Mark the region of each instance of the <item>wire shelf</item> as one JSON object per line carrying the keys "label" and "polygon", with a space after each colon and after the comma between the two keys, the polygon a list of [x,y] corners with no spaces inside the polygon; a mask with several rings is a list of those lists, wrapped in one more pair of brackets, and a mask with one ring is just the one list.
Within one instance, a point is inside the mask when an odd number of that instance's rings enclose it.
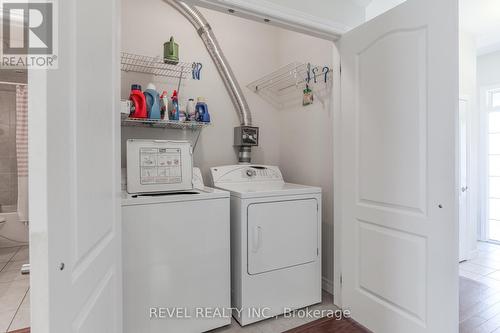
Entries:
{"label": "wire shelf", "polygon": [[[303,91],[306,87],[306,83],[313,91],[315,98],[324,101],[328,99],[330,95],[333,83],[333,72],[332,68],[323,66],[311,65],[309,71],[309,64],[305,63],[293,62],[260,79],[253,81],[246,87],[259,95],[278,109],[292,108],[302,104]],[[310,75],[309,83],[307,83],[308,70]]]}
{"label": "wire shelf", "polygon": [[193,64],[191,63],[180,62],[176,64],[164,63],[163,58],[159,57],[155,57],[133,54],[131,53],[121,52],[121,70],[127,72],[134,72],[166,77],[170,77],[188,79],[192,77],[192,68]]}
{"label": "wire shelf", "polygon": [[194,121],[182,121],[184,122],[161,119],[153,119],[135,118],[131,118],[126,115],[122,115],[122,126],[135,127],[145,127],[162,128],[183,129],[200,130],[203,128],[211,125],[211,123],[198,122]]}

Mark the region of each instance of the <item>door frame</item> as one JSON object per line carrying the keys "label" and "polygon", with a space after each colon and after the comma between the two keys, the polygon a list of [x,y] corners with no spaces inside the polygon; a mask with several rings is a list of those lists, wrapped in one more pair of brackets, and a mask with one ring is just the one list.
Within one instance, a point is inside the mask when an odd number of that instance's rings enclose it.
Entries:
{"label": "door frame", "polygon": [[[472,258],[473,253],[472,253],[474,249],[470,247],[469,241],[473,238],[476,239],[477,237],[477,226],[474,233],[472,224],[471,199],[471,173],[472,137],[471,110],[471,97],[468,95],[460,95],[459,102],[466,102],[466,152],[467,156],[466,161],[466,183],[469,188],[467,192],[466,207],[466,214],[467,218],[466,225],[466,256],[465,260],[468,260]],[[460,123],[459,126],[458,139],[460,139]],[[458,156],[458,162],[457,162],[460,167],[460,156]],[[459,237],[459,246],[463,246],[460,242],[460,234]],[[459,166],[460,177],[461,175],[461,171]],[[459,184],[459,191],[461,184]]]}
{"label": "door frame", "polygon": [[333,304],[342,309],[342,295],[341,290],[342,282],[341,267],[342,269],[341,250],[342,234],[341,219],[342,213],[341,209],[342,205],[341,196],[342,185],[341,180],[341,165],[340,161],[342,160],[341,137],[342,120],[341,113],[341,65],[340,53],[337,42],[334,49],[338,52],[338,56],[334,58],[338,63],[333,65],[338,69],[337,75],[334,76],[334,88],[332,93],[334,98],[333,107],[333,141],[333,169],[333,183],[333,231],[334,235],[333,254],[333,279]]}
{"label": "door frame", "polygon": [[[47,199],[47,161],[50,148],[47,144],[47,110],[46,105],[48,85],[47,71],[43,70],[32,71],[28,70],[29,148],[29,195],[30,215],[37,218],[30,221],[30,293],[32,294],[31,309],[38,309],[31,312],[31,327],[35,330],[41,332],[49,332],[49,293],[46,287],[49,279],[49,270],[52,266],[49,261],[48,254],[51,243],[46,236],[49,227]],[[334,86],[332,90],[333,106],[333,126],[335,131],[340,113],[340,59],[335,42],[342,34],[351,28],[339,22],[328,22],[315,19],[310,15],[305,16],[299,11],[283,11],[281,6],[278,11],[275,7],[253,6],[244,17],[255,20],[264,17],[276,18],[276,25],[288,30],[300,32],[315,37],[331,41],[335,46],[332,54],[334,70]],[[339,290],[337,274],[340,254],[333,245],[331,254],[334,259],[334,281],[323,281],[323,289],[333,288],[334,299]],[[120,31],[121,11],[119,6],[115,14],[116,29]],[[333,232],[332,238],[336,239],[341,236],[335,230],[338,224],[335,220],[338,212],[334,211]],[[338,176],[338,163],[334,154],[334,183]],[[207,8],[217,9],[206,5],[206,1],[198,0],[196,5]],[[331,203],[335,208],[336,188],[334,184],[333,188],[334,198]],[[217,8],[221,12],[231,15],[221,9]],[[286,22],[280,17],[286,15]],[[334,133],[335,139],[338,134]],[[118,166],[120,160],[118,156]]]}
{"label": "door frame", "polygon": [[50,245],[47,235],[49,226],[47,189],[48,175],[47,164],[49,148],[47,144],[48,133],[47,128],[47,74],[45,70],[28,70],[28,124],[29,148],[28,153],[29,167],[29,213],[30,219],[29,226],[30,290],[31,302],[30,325],[33,331],[50,332],[49,321],[49,291],[48,287],[50,265],[49,258],[49,249]]}

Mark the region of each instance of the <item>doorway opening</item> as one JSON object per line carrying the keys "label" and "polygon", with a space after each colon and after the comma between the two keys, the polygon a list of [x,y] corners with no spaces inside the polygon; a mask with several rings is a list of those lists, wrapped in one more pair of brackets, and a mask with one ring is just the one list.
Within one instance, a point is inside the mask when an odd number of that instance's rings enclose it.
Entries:
{"label": "doorway opening", "polygon": [[30,326],[30,295],[28,240],[28,135],[28,108],[27,69],[1,69],[0,74],[0,305],[0,332],[10,332],[25,328]]}
{"label": "doorway opening", "polygon": [[459,173],[459,228],[460,322],[460,332],[493,331],[500,328],[500,310],[495,310],[500,304],[500,249],[500,37],[500,8],[493,1],[485,0],[478,1],[460,0],[460,82],[458,159]]}

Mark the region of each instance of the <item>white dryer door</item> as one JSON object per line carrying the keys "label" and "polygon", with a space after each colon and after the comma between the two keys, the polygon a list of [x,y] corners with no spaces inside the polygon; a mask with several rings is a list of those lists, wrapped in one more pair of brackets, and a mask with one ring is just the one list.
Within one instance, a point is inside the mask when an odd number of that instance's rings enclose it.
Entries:
{"label": "white dryer door", "polygon": [[305,199],[301,200],[295,200],[259,203],[250,204],[247,211],[248,217],[247,229],[248,273],[252,275],[303,264],[315,261],[318,256],[318,203],[316,199]]}

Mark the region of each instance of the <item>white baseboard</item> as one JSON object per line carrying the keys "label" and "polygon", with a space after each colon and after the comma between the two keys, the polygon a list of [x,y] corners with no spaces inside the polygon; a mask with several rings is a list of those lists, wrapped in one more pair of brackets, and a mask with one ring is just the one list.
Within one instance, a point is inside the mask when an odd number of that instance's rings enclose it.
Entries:
{"label": "white baseboard", "polygon": [[333,287],[333,281],[329,279],[325,278],[327,277],[322,277],[322,289],[329,293],[333,295],[334,288]]}

